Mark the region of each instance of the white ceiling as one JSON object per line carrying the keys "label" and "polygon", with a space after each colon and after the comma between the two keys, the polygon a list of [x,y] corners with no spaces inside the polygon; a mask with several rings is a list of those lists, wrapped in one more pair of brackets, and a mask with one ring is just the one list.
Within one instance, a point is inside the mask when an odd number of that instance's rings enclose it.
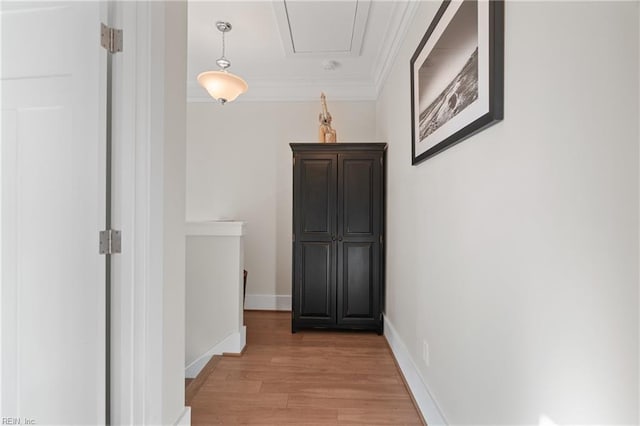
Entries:
{"label": "white ceiling", "polygon": [[188,101],[213,101],[204,89],[197,84],[196,77],[200,72],[218,69],[214,62],[221,54],[221,34],[215,27],[215,21],[229,21],[234,28],[226,36],[226,56],[232,64],[229,70],[247,80],[250,89],[237,100],[318,100],[321,90],[332,100],[375,100],[380,87],[386,77],[409,22],[415,12],[417,1],[344,0],[334,1],[323,0],[203,1],[188,0]]}
{"label": "white ceiling", "polygon": [[272,2],[284,48],[287,56],[305,55],[309,56],[338,55],[360,56],[370,7],[371,0],[308,2],[285,0]]}

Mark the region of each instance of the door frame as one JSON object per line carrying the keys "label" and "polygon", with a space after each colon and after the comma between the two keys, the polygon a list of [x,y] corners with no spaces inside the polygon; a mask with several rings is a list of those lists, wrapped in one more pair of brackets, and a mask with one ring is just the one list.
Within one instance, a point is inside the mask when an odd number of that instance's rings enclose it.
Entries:
{"label": "door frame", "polygon": [[150,60],[148,33],[150,25],[149,5],[145,2],[119,2],[109,1],[112,21],[109,25],[123,30],[123,52],[113,55],[113,158],[112,163],[113,207],[112,218],[113,228],[122,231],[122,252],[112,257],[111,374],[111,416],[113,424],[147,424],[150,416],[145,401],[158,399],[148,393],[155,389],[159,392],[160,382],[154,388],[145,376],[152,361],[147,353],[153,353],[153,341],[149,341],[155,334],[146,307],[152,298],[153,292],[149,275],[153,269],[153,262],[148,249],[152,242],[150,231],[150,193],[154,183],[149,171],[151,165],[149,132],[145,121],[139,118],[149,116],[148,93],[151,89],[143,77],[147,77],[145,69]]}
{"label": "door frame", "polygon": [[[163,261],[165,243],[164,198],[164,153],[165,81],[164,64],[165,46],[170,42],[164,37],[167,20],[174,18],[165,14],[166,2],[120,2],[108,0],[114,4],[113,26],[124,29],[124,51],[114,56],[114,76],[120,76],[114,82],[114,122],[118,123],[113,133],[114,166],[112,176],[114,183],[114,204],[113,228],[122,230],[122,253],[113,257],[112,287],[115,295],[112,301],[112,337],[111,410],[112,424],[190,424],[190,412],[183,399],[179,416],[175,419],[175,407],[166,407],[171,402],[164,399],[170,384],[165,378],[164,293],[166,284]],[[179,374],[185,374],[183,364]]]}

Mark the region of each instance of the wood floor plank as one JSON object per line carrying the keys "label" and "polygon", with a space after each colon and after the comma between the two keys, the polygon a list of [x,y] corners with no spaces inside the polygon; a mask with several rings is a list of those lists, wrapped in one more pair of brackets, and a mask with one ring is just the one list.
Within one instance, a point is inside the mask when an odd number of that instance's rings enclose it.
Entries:
{"label": "wood floor plank", "polygon": [[348,408],[338,410],[338,421],[339,425],[348,424],[391,425],[421,425],[422,421],[413,408],[411,409],[383,409],[377,408],[355,409]]}
{"label": "wood floor plank", "polygon": [[347,408],[350,409],[360,409],[365,410],[370,409],[397,410],[415,410],[415,407],[411,401],[406,399],[391,399],[383,400],[343,398],[331,398],[315,397],[296,395],[292,395],[288,397],[287,408],[333,408],[338,410]]}
{"label": "wood floor plank", "polygon": [[273,383],[299,383],[320,382],[322,381],[330,383],[347,381],[356,384],[367,384],[371,385],[380,384],[402,384],[402,381],[396,375],[390,374],[350,374],[305,372],[283,372],[273,371],[269,369],[264,371],[255,371],[235,370],[227,374],[225,380],[256,380]]}
{"label": "wood floor plank", "polygon": [[276,425],[287,424],[293,424],[298,425],[311,423],[311,424],[334,425],[338,425],[338,411],[329,409],[290,409],[286,408],[282,409],[240,409],[226,410],[213,414],[206,414],[198,417],[191,423],[196,424],[272,424]]}
{"label": "wood floor plank", "polygon": [[[259,409],[287,408],[289,394],[277,394],[273,393],[267,394],[215,393],[200,393],[193,399],[192,408],[192,415],[209,414],[214,414],[224,412],[228,410]],[[294,408],[303,408],[301,407],[291,407]]]}
{"label": "wood floor plank", "polygon": [[222,368],[217,368],[210,373],[208,377],[208,380],[214,380],[212,381],[219,380],[226,380],[226,379],[229,374],[229,373],[226,369]]}
{"label": "wood floor plank", "polygon": [[395,363],[384,337],[368,332],[345,332],[306,330],[294,334],[290,333],[291,319],[290,313],[280,312],[245,311],[245,323],[247,327],[247,348],[240,357],[219,357],[203,376],[198,376],[199,389],[190,398],[193,425],[233,424],[288,425],[346,425],[423,424]]}
{"label": "wood floor plank", "polygon": [[258,380],[224,380],[212,379],[214,380],[209,380],[204,383],[199,392],[218,392],[251,393],[256,393],[260,391],[262,385],[262,381]]}
{"label": "wood floor plank", "polygon": [[338,374],[346,372],[358,374],[383,375],[397,374],[397,371],[393,365],[382,365],[378,366],[372,365],[344,365],[336,364],[326,361],[321,366],[315,363],[299,361],[286,362],[282,359],[272,363],[261,360],[251,360],[246,359],[235,363],[220,363],[219,368],[223,368],[229,371],[268,371],[284,373],[288,373],[292,372],[297,373],[313,372],[319,374]]}
{"label": "wood floor plank", "polygon": [[310,383],[272,383],[264,382],[260,390],[261,393],[288,393],[294,395],[329,398],[340,398],[363,399],[376,400],[403,399],[407,397],[406,390],[403,385],[361,385],[349,383],[328,383],[324,382]]}

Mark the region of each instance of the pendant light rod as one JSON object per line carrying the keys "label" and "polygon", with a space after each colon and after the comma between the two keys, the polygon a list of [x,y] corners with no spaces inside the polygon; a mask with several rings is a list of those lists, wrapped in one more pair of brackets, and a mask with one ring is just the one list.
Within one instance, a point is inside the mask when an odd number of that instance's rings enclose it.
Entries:
{"label": "pendant light rod", "polygon": [[216,64],[222,69],[225,70],[230,67],[231,63],[225,56],[225,33],[231,31],[232,25],[228,22],[221,21],[217,21],[216,24],[217,29],[222,32],[222,56],[216,60]]}

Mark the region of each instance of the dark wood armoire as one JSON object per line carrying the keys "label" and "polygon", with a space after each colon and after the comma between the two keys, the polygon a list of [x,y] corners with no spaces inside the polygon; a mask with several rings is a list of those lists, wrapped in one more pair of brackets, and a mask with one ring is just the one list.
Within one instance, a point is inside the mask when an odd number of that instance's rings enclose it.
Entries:
{"label": "dark wood armoire", "polygon": [[292,333],[304,327],[375,330],[381,335],[383,331],[382,311],[384,299],[385,154],[387,145],[383,143],[344,143],[330,144],[308,143],[292,143],[293,159],[293,218]]}

